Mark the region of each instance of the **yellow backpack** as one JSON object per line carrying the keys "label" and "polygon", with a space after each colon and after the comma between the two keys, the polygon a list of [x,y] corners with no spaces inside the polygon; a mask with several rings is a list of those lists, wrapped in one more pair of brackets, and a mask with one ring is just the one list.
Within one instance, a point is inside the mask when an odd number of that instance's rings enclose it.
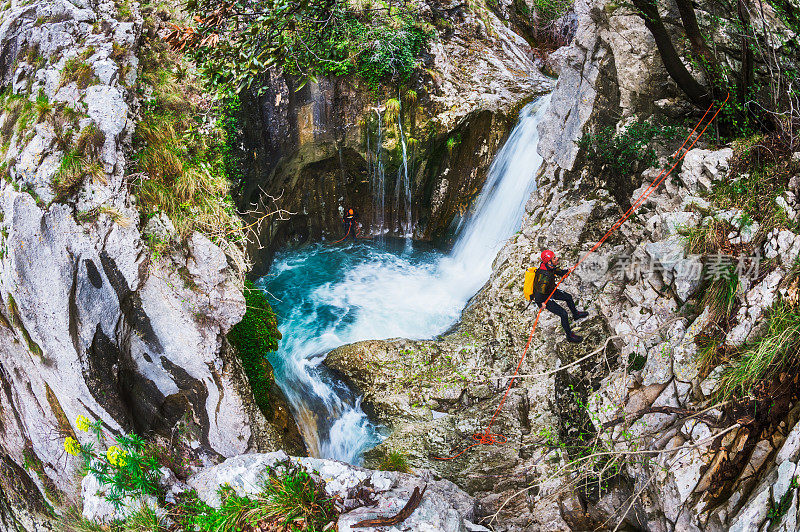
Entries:
{"label": "yellow backpack", "polygon": [[524,279],[523,293],[526,300],[530,300],[533,294],[537,269],[539,268],[535,267],[527,268]]}

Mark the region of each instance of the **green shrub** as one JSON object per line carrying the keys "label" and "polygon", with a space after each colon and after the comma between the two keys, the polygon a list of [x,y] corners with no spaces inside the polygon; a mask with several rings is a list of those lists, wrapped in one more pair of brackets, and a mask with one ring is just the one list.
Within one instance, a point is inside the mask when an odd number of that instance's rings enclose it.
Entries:
{"label": "green shrub", "polygon": [[241,102],[238,95],[230,95],[224,99],[222,111],[219,124],[224,133],[224,143],[220,149],[225,173],[230,183],[236,185],[240,185],[244,184],[245,176],[244,172],[245,164],[245,156],[242,150],[239,146],[240,130],[241,125],[239,117],[241,113]]}
{"label": "green shrub", "polygon": [[267,353],[277,350],[281,335],[277,328],[277,319],[264,293],[249,281],[246,280],[244,293],[247,307],[243,319],[229,331],[228,338],[231,344],[236,350],[248,379],[254,395],[255,400],[264,415],[270,418],[272,414],[269,398],[271,389],[274,383],[272,368],[266,357]]}
{"label": "green shrub", "polygon": [[353,23],[352,32],[357,38],[358,47],[362,52],[358,54],[356,62],[359,75],[367,81],[373,88],[377,88],[380,82],[390,79],[398,81],[406,81],[417,65],[417,59],[425,49],[430,38],[430,34],[426,32],[410,17],[401,17],[399,29],[389,25],[381,25],[371,28],[367,28],[357,23]]}
{"label": "green shrub", "polygon": [[745,212],[750,219],[757,220],[763,224],[787,224],[786,216],[775,202],[775,198],[785,191],[789,178],[800,171],[800,163],[792,159],[792,152],[786,148],[778,134],[758,135],[734,142],[734,156],[731,161],[731,171],[728,177],[715,183],[711,193],[711,200],[718,209],[739,209]]}
{"label": "green shrub", "polygon": [[217,531],[231,531],[248,529],[261,530],[270,530],[281,527],[285,530],[312,532],[320,532],[336,519],[338,513],[330,497],[325,493],[323,481],[317,481],[301,467],[286,463],[275,470],[270,470],[259,494],[251,497],[240,497],[230,486],[222,486],[219,491],[221,506],[217,510],[200,501],[193,492],[183,500],[178,515],[178,521],[186,530]]}
{"label": "green shrub", "polygon": [[[176,31],[167,38],[174,47],[191,51],[213,84],[227,91],[236,92],[252,87],[257,91],[265,91],[268,85],[263,73],[274,64],[285,72],[306,80],[322,75],[337,76],[358,75],[375,89],[385,82],[400,83],[405,82],[415,69],[433,34],[427,24],[419,22],[415,7],[406,1],[377,3],[342,0],[319,2],[294,3],[287,0],[265,3],[256,2],[248,5],[248,10],[258,12],[259,16],[246,16],[224,21],[233,14],[222,10],[223,22],[213,27],[200,25],[189,32]],[[219,5],[211,0],[192,0],[188,6],[202,19],[212,12],[218,13]],[[227,46],[218,46],[220,38]]]}
{"label": "green shrub", "polygon": [[733,359],[722,375],[717,394],[721,400],[749,395],[757,384],[781,371],[795,371],[798,363],[797,355],[800,344],[800,309],[779,302],[771,311],[767,321],[765,335],[745,345]]}
{"label": "green shrub", "polygon": [[390,453],[384,456],[379,465],[379,470],[384,471],[393,471],[407,473],[410,471],[410,466],[407,458],[405,454],[398,451],[391,451]]}
{"label": "green shrub", "polygon": [[[142,495],[159,495],[159,466],[155,459],[145,453],[145,442],[135,434],[115,436],[116,444],[103,451],[95,451],[93,444],[81,444],[74,438],[70,436],[65,439],[64,448],[67,453],[81,458],[86,471],[94,475],[100,484],[108,488],[106,498],[117,507],[121,507],[123,499],[128,496]],[[104,444],[101,420],[90,423],[84,416],[79,416],[75,424],[80,430],[93,433],[99,447]]]}
{"label": "green shrub", "polygon": [[655,165],[657,158],[655,150],[651,145],[657,137],[667,140],[675,138],[678,133],[676,128],[669,126],[663,126],[647,121],[637,120],[620,132],[616,132],[614,126],[608,126],[601,128],[596,134],[583,136],[579,144],[587,150],[587,156],[592,162],[601,166],[614,173],[626,175],[642,171]]}

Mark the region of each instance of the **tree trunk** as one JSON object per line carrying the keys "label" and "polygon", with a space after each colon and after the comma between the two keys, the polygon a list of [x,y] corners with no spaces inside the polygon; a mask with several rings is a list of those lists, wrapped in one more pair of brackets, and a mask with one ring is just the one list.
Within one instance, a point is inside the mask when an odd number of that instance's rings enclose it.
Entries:
{"label": "tree trunk", "polygon": [[676,0],[682,23],[693,52],[702,62],[702,66],[707,76],[707,81],[712,91],[721,77],[717,60],[713,53],[707,45],[699,26],[692,2],[692,0]]}
{"label": "tree trunk", "polygon": [[693,104],[701,108],[709,107],[713,100],[711,92],[694,78],[683,63],[667,31],[659,13],[655,0],[632,0],[634,4],[654,38],[661,58],[670,76],[677,84],[679,88],[683,91]]}
{"label": "tree trunk", "polygon": [[750,15],[746,0],[738,0],[737,5],[738,15],[743,27],[743,33],[741,38],[742,56],[742,63],[737,86],[737,90],[740,102],[744,104],[747,98],[749,88],[752,87],[754,74],[754,54],[751,46],[750,39],[755,39],[755,34],[751,25]]}

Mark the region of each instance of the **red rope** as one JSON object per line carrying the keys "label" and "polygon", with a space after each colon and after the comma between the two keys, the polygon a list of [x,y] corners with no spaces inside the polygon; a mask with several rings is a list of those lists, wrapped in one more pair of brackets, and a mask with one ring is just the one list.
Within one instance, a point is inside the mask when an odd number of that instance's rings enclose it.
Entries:
{"label": "red rope", "polygon": [[343,241],[344,240],[348,237],[352,226],[352,222],[351,221],[348,225],[348,229],[345,235],[342,239],[338,240],[332,244],[336,244]]}
{"label": "red rope", "polygon": [[[576,262],[568,272],[561,277],[538,311],[522,355],[499,404],[485,430],[481,432],[474,433],[472,437],[475,442],[451,457],[432,457],[437,460],[453,460],[475,446],[482,445],[504,444],[508,440],[501,434],[491,433],[491,428],[497,416],[503,407],[529,349],[540,317],[545,306],[563,281],[587,258],[599,248],[632,214],[652,193],[665,179],[692,148],[716,117],[727,102],[730,95],[728,95],[703,129],[674,163],[666,173],[662,170],[649,186],[642,193],[637,200],[614,224],[599,241]],[[714,106],[713,102],[681,146],[672,155],[673,159],[683,149]]]}

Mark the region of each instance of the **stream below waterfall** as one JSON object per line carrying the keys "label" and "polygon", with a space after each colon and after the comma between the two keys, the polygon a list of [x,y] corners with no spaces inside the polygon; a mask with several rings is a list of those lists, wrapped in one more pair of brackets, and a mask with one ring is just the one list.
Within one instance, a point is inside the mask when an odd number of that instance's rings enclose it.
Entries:
{"label": "stream below waterfall", "polygon": [[320,243],[277,254],[269,273],[256,283],[268,292],[283,336],[278,351],[269,354],[277,382],[285,393],[311,455],[358,464],[364,452],[382,441],[382,428],[371,423],[361,408],[359,398],[322,364],[326,354],[336,347],[361,340],[394,338],[425,339],[443,333],[457,321],[463,308],[490,276],[492,262],[505,241],[519,229],[526,201],[535,189],[535,175],[541,163],[537,150],[538,126],[550,97],[544,96],[529,104],[521,111],[519,121],[493,162],[483,189],[471,211],[458,225],[454,248],[447,254],[429,245],[398,239],[359,240],[336,244]]}

